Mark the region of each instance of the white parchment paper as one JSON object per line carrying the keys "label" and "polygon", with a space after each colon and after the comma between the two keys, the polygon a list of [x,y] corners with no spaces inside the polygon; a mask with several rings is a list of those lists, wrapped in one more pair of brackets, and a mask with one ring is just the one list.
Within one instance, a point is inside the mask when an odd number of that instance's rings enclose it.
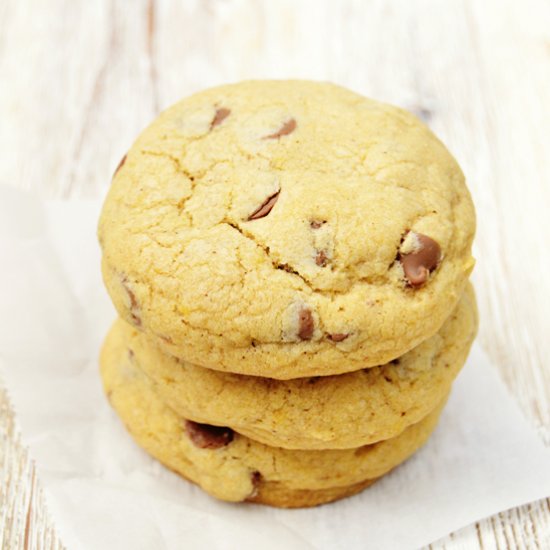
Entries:
{"label": "white parchment paper", "polygon": [[409,549],[429,543],[465,525],[502,510],[550,495],[550,454],[521,415],[486,356],[475,346],[465,369],[459,377],[439,426],[428,444],[417,455],[361,495],[315,509],[286,511],[248,504],[240,505],[218,502],[153,461],[133,443],[102,395],[96,361],[101,341],[115,315],[101,283],[95,231],[99,202],[42,202],[17,190],[0,187],[0,371],[11,396],[24,440],[36,462],[47,501],[63,542],[71,549],[254,549]]}

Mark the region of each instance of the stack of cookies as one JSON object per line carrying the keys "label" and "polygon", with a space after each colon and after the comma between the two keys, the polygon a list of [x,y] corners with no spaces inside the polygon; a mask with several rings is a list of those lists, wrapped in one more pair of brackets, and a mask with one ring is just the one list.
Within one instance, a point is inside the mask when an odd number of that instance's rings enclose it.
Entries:
{"label": "stack of cookies", "polygon": [[282,507],[314,506],[359,492],[409,457],[426,442],[435,427],[454,380],[463,365],[478,327],[475,300],[468,278],[474,264],[471,251],[476,215],[459,166],[438,139],[413,115],[330,84],[301,81],[255,81],[220,87],[196,94],[167,110],[141,135],[119,165],[102,212],[99,229],[105,284],[120,316],[107,337],[101,356],[101,369],[106,395],[136,441],[162,463],[222,500],[259,502]]}

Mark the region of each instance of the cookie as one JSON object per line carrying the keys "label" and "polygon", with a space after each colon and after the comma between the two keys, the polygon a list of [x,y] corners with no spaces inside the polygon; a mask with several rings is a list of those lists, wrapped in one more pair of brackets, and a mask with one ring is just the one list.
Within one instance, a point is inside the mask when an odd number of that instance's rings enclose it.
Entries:
{"label": "cookie", "polygon": [[268,445],[293,449],[351,448],[394,437],[429,413],[449,390],[454,379],[462,367],[477,329],[477,311],[472,287],[468,284],[464,296],[438,333],[401,357],[385,365],[340,375],[283,381],[220,372],[202,368],[166,355],[141,333],[122,320],[116,322],[106,340],[102,360],[120,364],[128,353],[132,363],[147,374],[160,397],[180,415],[198,422],[218,425],[225,424],[240,433]]}
{"label": "cookie", "polygon": [[257,493],[246,501],[283,508],[298,508],[311,507],[328,503],[357,494],[374,483],[378,479],[370,479],[344,487],[335,487],[327,489],[308,490],[306,489],[290,489],[281,484],[268,482],[260,485]]}
{"label": "cookie", "polygon": [[436,425],[443,403],[417,424],[412,425],[397,437],[378,443],[353,449],[316,451],[310,450],[288,450],[267,446],[234,432],[230,428],[199,424],[185,419],[168,407],[150,386],[148,378],[134,366],[126,354],[126,360],[116,363],[103,356],[101,369],[105,390],[114,408],[137,443],[158,460],[182,476],[199,485],[208,493],[222,500],[235,501],[250,500],[284,507],[311,506],[353,494],[385,474],[412,455],[426,441]]}
{"label": "cookie", "polygon": [[443,145],[421,121],[406,111],[365,98],[333,84],[302,81],[251,81],[207,90],[185,99],[163,113],[135,142],[115,175],[102,212],[99,227],[105,284],[121,317],[157,339],[166,352],[195,364],[223,371],[282,379],[349,372],[383,364],[403,354],[437,332],[459,299],[474,264],[470,249],[475,229],[474,209],[460,168]]}

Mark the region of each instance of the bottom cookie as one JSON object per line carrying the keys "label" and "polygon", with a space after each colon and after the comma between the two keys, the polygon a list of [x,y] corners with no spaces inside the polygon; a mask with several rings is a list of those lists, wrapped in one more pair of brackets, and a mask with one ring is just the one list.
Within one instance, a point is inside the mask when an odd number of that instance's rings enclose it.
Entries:
{"label": "bottom cookie", "polygon": [[200,486],[208,493],[220,499],[230,501],[249,501],[281,507],[304,507],[317,505],[355,494],[408,458],[425,443],[435,427],[444,402],[421,421],[411,426],[394,438],[353,449],[337,450],[290,450],[267,446],[241,435],[228,428],[195,423],[181,418],[161,400],[151,387],[149,380],[128,358],[120,363],[102,362],[101,369],[105,390],[114,408],[136,441],[149,453],[172,470]]}
{"label": "bottom cookie", "polygon": [[373,479],[369,479],[347,486],[316,490],[300,489],[290,489],[275,482],[268,482],[260,485],[257,495],[248,498],[247,501],[282,508],[299,508],[316,506],[328,503],[357,494],[371,485],[376,482],[378,478]]}

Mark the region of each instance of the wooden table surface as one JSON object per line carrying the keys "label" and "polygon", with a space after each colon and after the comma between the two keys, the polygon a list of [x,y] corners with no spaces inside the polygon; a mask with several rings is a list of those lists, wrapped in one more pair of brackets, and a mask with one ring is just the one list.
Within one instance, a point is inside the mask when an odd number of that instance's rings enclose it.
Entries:
{"label": "wooden table surface", "polygon": [[[420,115],[447,144],[464,168],[476,204],[479,218],[475,252],[478,260],[474,275],[481,315],[480,339],[521,408],[546,444],[550,446],[550,373],[545,360],[550,356],[550,256],[550,3],[544,0],[405,0],[399,1],[317,0],[0,0],[0,181],[52,197],[97,196],[109,183],[112,171],[138,131],[162,109],[182,96],[211,85],[248,78],[308,78],[334,81],[367,95],[403,106]],[[62,547],[43,503],[40,482],[14,427],[14,417],[5,392],[0,390],[0,542],[5,549],[34,548],[57,549]],[[550,500],[546,500],[496,515],[448,536],[431,548],[550,548]]]}

